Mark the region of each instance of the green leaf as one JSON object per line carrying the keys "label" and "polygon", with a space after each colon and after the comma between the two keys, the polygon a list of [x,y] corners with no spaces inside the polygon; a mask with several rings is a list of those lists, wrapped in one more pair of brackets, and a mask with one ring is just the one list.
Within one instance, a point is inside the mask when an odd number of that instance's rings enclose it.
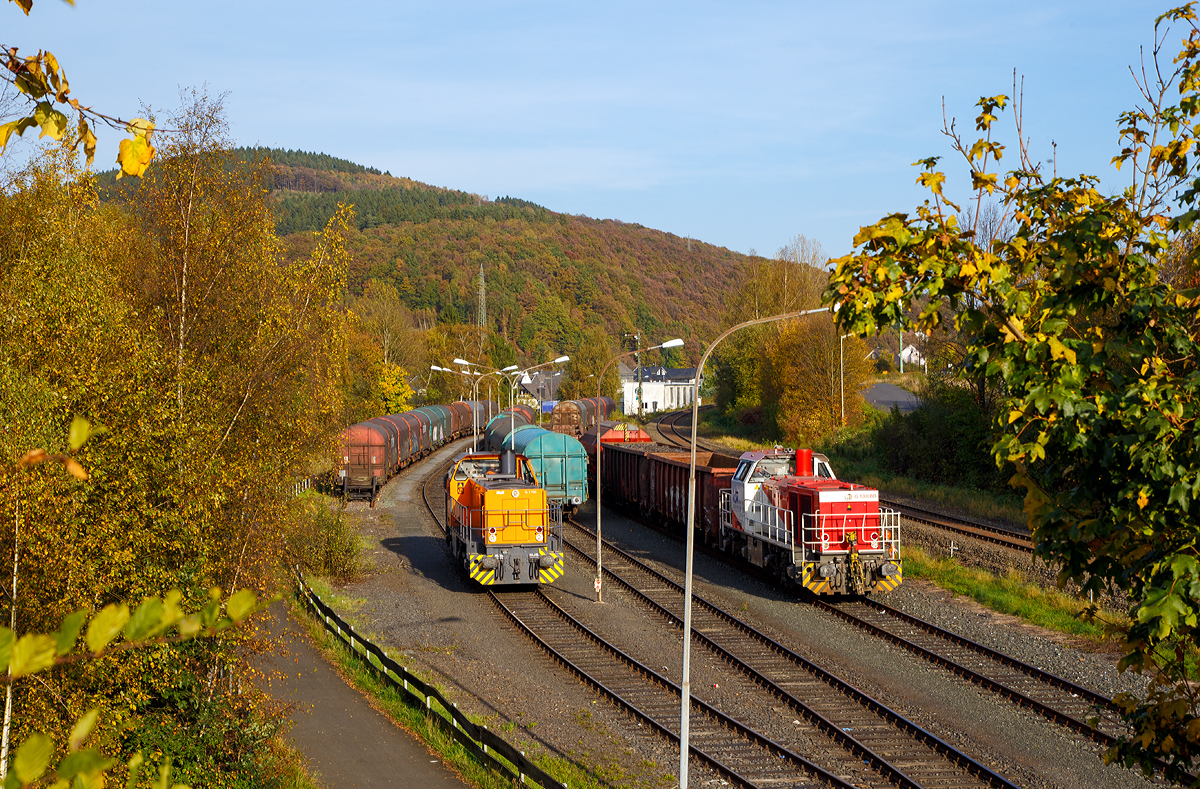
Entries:
{"label": "green leaf", "polygon": [[256,601],[256,596],[251,590],[243,589],[234,593],[229,599],[226,604],[226,610],[229,616],[234,622],[238,622],[245,618],[254,608]]}
{"label": "green leaf", "polygon": [[129,620],[130,616],[128,606],[123,603],[108,605],[95,616],[89,625],[86,637],[86,641],[89,651],[98,652],[104,649],[121,631]]}
{"label": "green leaf", "polygon": [[59,631],[55,634],[56,648],[58,655],[66,655],[73,649],[78,639],[79,632],[88,612],[87,609],[80,609],[67,616],[63,621]]}
{"label": "green leaf", "polygon": [[51,738],[43,734],[33,733],[18,749],[12,766],[22,784],[31,784],[38,780],[45,773],[54,750]]}
{"label": "green leaf", "polygon": [[79,750],[93,729],[98,717],[98,709],[93,709],[85,713],[76,723],[69,738],[69,750],[73,752]]}
{"label": "green leaf", "polygon": [[59,763],[57,770],[57,778],[71,780],[82,774],[95,773],[105,770],[112,766],[115,762],[104,757],[94,748],[89,748],[84,750],[76,751],[69,754]]}
{"label": "green leaf", "polygon": [[53,665],[57,655],[55,639],[51,636],[40,634],[26,634],[19,639],[13,647],[9,668],[12,676],[17,677],[28,675],[44,670]]}
{"label": "green leaf", "polygon": [[130,641],[140,641],[152,635],[158,631],[164,608],[161,600],[156,597],[147,597],[137,608],[125,628],[125,636]]}

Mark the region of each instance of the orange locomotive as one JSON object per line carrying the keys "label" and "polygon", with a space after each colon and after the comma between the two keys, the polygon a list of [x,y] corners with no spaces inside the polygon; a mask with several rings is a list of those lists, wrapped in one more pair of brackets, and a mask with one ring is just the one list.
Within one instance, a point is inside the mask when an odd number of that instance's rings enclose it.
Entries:
{"label": "orange locomotive", "polygon": [[835,479],[827,466],[814,468],[812,450],[777,450],[744,454],[729,490],[721,491],[720,526],[722,546],[757,566],[773,569],[816,594],[862,594],[894,590],[903,580],[899,549],[899,513],[880,508],[878,490]]}
{"label": "orange locomotive", "polygon": [[456,458],[446,476],[447,542],[472,579],[483,585],[552,583],[564,573],[564,560],[562,549],[562,510],[557,503],[549,501],[545,490],[539,485],[528,458],[509,450],[498,452],[466,453]]}

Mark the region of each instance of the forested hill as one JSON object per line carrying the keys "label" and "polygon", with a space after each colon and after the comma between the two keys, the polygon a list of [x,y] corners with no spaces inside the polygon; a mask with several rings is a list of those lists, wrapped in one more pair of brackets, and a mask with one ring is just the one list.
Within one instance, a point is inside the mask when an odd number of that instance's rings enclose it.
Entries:
{"label": "forested hill", "polygon": [[748,258],[730,250],[634,224],[563,214],[512,196],[491,200],[484,196],[422,183],[324,154],[259,148],[240,150],[248,157],[266,156],[271,162],[273,198],[277,207],[277,228],[295,254],[307,252],[314,231],[321,230],[340,202],[354,204],[357,226],[347,243],[354,255],[350,291],[358,295],[371,279],[394,287],[407,308],[438,323],[475,323],[479,273],[482,262],[487,289],[487,325],[505,340],[516,343],[523,354],[577,347],[581,333],[591,327],[601,327],[610,338],[637,330],[655,342],[679,335],[690,340],[678,362],[698,361],[703,339],[711,339],[722,311],[722,295],[739,286]]}

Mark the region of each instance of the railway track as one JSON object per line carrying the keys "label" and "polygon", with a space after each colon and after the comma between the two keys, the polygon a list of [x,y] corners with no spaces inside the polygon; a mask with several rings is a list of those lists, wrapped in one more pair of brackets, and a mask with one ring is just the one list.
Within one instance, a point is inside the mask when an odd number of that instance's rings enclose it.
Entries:
{"label": "railway track", "polygon": [[[1126,729],[1119,717],[1118,708],[1110,698],[947,630],[874,600],[828,602],[809,595],[798,598],[869,633],[899,646],[929,662],[951,671],[975,684],[1072,730],[1105,747],[1111,747]],[[681,587],[624,552],[606,540],[605,566],[611,553],[639,565],[682,592]],[[697,541],[696,549],[722,561],[729,561],[725,554],[702,545]],[[572,522],[573,527],[594,538],[594,533]],[[677,539],[679,535],[660,529],[662,533]],[[594,564],[594,556],[588,552],[585,559]],[[1097,718],[1095,727],[1088,722],[1091,718]],[[578,552],[578,546],[569,543],[570,548]]]}
{"label": "railway track", "polygon": [[[895,644],[976,684],[1073,730],[1106,747],[1116,745],[1116,738],[1128,730],[1119,718],[1119,708],[1110,698],[947,630],[874,600],[857,600],[832,603],[812,598],[811,604],[858,627]],[[1095,727],[1087,721],[1096,719]]]}
{"label": "railway track", "polygon": [[[869,764],[883,778],[898,786],[1013,787],[1010,781],[848,683],[832,675],[740,619],[708,601],[693,595],[693,638],[758,685],[764,697],[761,705],[764,709],[782,700],[807,726],[803,733],[819,743],[815,747],[847,763],[859,761]],[[683,587],[605,540],[604,573],[676,627],[682,627]],[[586,561],[596,563],[588,541],[588,550],[565,538],[567,547]],[[571,522],[570,526],[581,535],[594,541],[594,532]]]}
{"label": "railway track", "polygon": [[[491,600],[523,633],[584,681],[673,742],[679,743],[678,725],[682,690],[669,680],[601,638],[538,590],[530,591],[487,592]],[[812,788],[852,789],[858,785],[845,780],[693,697],[690,754],[739,784],[750,787],[781,786]],[[431,483],[441,478],[440,470],[427,478],[421,488],[425,506],[444,532],[447,527],[430,497]]]}
{"label": "railway track", "polygon": [[957,518],[909,504],[885,499],[881,497],[880,504],[888,506],[900,512],[904,518],[936,527],[943,530],[1010,548],[1025,553],[1033,553],[1034,548],[1027,533],[995,526],[968,519]]}
{"label": "railway track", "polygon": [[[680,687],[593,632],[538,590],[526,592],[488,592],[495,605],[526,635],[577,676],[656,731],[677,743],[681,696]],[[849,789],[858,785],[828,771],[782,745],[693,697],[689,754],[743,786],[833,787]]]}
{"label": "railway track", "polygon": [[[692,755],[741,785],[850,786],[846,778],[865,764],[883,783],[904,787],[939,786],[1015,786],[1007,779],[831,675],[710,602],[695,597],[693,637],[762,687],[766,693],[785,702],[806,722],[812,736],[830,742],[823,750],[833,762],[824,768],[693,697]],[[832,603],[813,599],[812,604],[1108,747],[1123,730],[1111,699],[873,600]],[[679,687],[603,639],[539,591],[489,593],[493,603],[531,639],[579,677],[670,740],[678,744]],[[605,540],[605,574],[678,626],[682,626],[682,587]],[[594,565],[594,532],[571,522],[568,526],[589,539],[588,550],[565,538],[566,547]],[[448,464],[427,478],[421,490],[427,508],[443,529],[442,516],[431,500],[430,487]],[[1098,714],[1095,728],[1087,721]]]}

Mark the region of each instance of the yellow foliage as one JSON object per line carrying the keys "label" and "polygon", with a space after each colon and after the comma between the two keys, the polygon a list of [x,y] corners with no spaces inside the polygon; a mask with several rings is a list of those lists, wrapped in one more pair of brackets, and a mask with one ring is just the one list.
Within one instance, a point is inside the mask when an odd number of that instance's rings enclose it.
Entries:
{"label": "yellow foliage", "polygon": [[381,370],[378,384],[382,397],[385,414],[397,414],[410,410],[411,403],[414,391],[407,381],[407,372],[398,365],[384,365]]}

